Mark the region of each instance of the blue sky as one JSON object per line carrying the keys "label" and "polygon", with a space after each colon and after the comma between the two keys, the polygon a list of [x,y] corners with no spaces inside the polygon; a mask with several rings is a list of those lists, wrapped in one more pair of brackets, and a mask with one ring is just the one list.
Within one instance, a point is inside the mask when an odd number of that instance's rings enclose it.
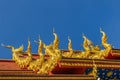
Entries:
{"label": "blue sky", "polygon": [[[67,49],[68,39],[67,39],[69,35],[72,40],[73,44],[73,49],[78,50],[82,50],[82,41],[83,43],[82,33],[83,33],[95,44],[101,45],[101,40],[100,27],[105,31],[108,36],[108,42],[112,44],[115,48],[120,48],[120,20],[120,4],[119,6],[120,1],[118,0],[0,0],[0,43],[4,43],[6,45],[12,45],[17,48],[18,47],[23,44],[26,50],[27,46],[27,42],[28,38],[30,38],[32,46],[32,51],[33,53],[37,53],[37,46],[38,46],[34,41],[34,40],[38,40],[38,35],[40,35],[42,40],[47,44],[49,44],[53,41],[54,37],[52,33],[53,28],[54,28],[59,37],[60,41],[60,45],[59,48],[62,49]],[[11,50],[5,48],[1,46],[0,49],[0,58],[11,58]]]}

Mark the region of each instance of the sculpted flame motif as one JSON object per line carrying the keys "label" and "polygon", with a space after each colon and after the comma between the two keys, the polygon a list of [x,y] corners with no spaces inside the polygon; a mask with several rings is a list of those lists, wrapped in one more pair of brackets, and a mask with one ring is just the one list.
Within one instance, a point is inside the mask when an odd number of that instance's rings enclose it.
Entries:
{"label": "sculpted flame motif", "polygon": [[[104,31],[103,32],[101,28],[100,31],[102,34],[102,45],[103,45],[105,49],[101,50],[100,51],[100,47],[97,44],[95,47],[91,40],[89,40],[84,34],[83,37],[84,41],[83,42],[83,46],[84,50],[82,51],[75,52],[72,47],[72,41],[68,36],[68,42],[69,40],[68,47],[68,51],[66,51],[66,52],[59,49],[59,40],[58,35],[54,32],[53,31],[54,38],[55,36],[53,43],[54,44],[47,45],[42,42],[42,40],[39,40],[37,43],[39,44],[38,49],[38,53],[39,57],[38,59],[34,59],[32,56],[31,51],[31,45],[29,39],[28,42],[28,47],[26,51],[24,53],[23,49],[24,49],[23,45],[18,48],[15,49],[13,46],[9,46],[1,45],[7,48],[10,48],[12,51],[12,58],[16,63],[21,68],[27,68],[28,70],[32,70],[37,72],[39,74],[48,74],[54,69],[58,62],[58,61],[62,59],[62,57],[69,58],[79,58],[100,59],[104,59],[109,53],[112,49],[112,47],[107,41],[107,37]],[[97,72],[96,70],[96,66],[94,62],[93,63],[94,66],[93,71],[96,74],[93,74],[95,77]],[[27,56],[26,57],[22,54],[27,54]],[[45,58],[45,57],[47,54],[48,58]],[[44,51],[46,53],[43,53],[43,49]]]}
{"label": "sculpted flame motif", "polygon": [[45,52],[49,55],[49,59],[43,63],[42,67],[39,69],[38,73],[41,74],[48,74],[51,70],[52,72],[52,69],[56,66],[58,61],[59,61],[61,57],[61,53],[59,49],[58,50],[59,40],[57,35],[54,31],[53,35],[55,36],[54,43],[49,45],[50,46],[46,46],[44,43]]}
{"label": "sculpted flame motif", "polygon": [[101,31],[103,30],[101,28],[100,31],[102,34],[102,40],[101,38],[102,42],[102,46],[103,45],[105,49],[103,50],[101,50],[93,55],[92,58],[93,59],[105,59],[105,58],[109,53],[112,49],[112,48],[111,44],[108,44],[107,41],[107,34],[106,36],[105,32]]}
{"label": "sculpted flame motif", "polygon": [[[71,42],[73,41],[69,41],[68,46],[68,48],[69,52],[64,52],[63,55],[64,57],[75,58],[82,58],[97,59],[104,59],[109,53],[112,49],[112,48],[111,44],[108,44],[107,41],[107,37],[105,33],[106,32],[101,31],[103,30],[101,28],[100,31],[102,34],[102,40],[101,38],[102,42],[102,46],[103,45],[105,49],[104,50],[100,50],[100,47],[98,45],[94,46],[91,40],[89,40],[84,34],[83,37],[84,40],[83,45],[84,51],[83,51],[77,54],[73,52],[75,51],[72,49],[72,43]],[[71,57],[71,53],[72,51],[72,55]]]}
{"label": "sculpted flame motif", "polygon": [[87,37],[83,35],[84,40],[83,45],[83,47],[85,51],[84,52],[83,58],[85,58],[89,57],[90,53],[90,50],[88,41]]}
{"label": "sculpted flame motif", "polygon": [[72,42],[70,38],[68,36],[68,42],[69,40],[68,47],[69,52],[64,52],[62,55],[62,56],[67,57],[72,57],[73,55]]}
{"label": "sculpted flame motif", "polygon": [[12,49],[13,57],[12,55],[13,60],[17,63],[20,68],[25,68],[29,65],[32,60],[31,49],[30,41],[28,41],[28,48],[26,52],[27,53],[27,57],[19,57],[23,55],[21,54],[24,54],[23,49],[23,45],[16,49],[12,46],[3,46],[7,48],[11,48]]}
{"label": "sculpted flame motif", "polygon": [[109,45],[107,41],[107,37],[105,33],[105,32],[102,31],[102,29],[100,29],[100,33],[101,32],[103,36],[102,37],[102,44],[106,50],[104,50],[104,56],[107,56],[108,54],[112,49],[112,45],[110,43]]}
{"label": "sculpted flame motif", "polygon": [[35,60],[32,61],[29,65],[28,70],[38,71],[41,67],[44,62],[45,58],[44,60],[44,56],[42,52],[43,48],[43,45],[42,40],[39,40],[38,45],[39,43],[38,50],[39,58]]}

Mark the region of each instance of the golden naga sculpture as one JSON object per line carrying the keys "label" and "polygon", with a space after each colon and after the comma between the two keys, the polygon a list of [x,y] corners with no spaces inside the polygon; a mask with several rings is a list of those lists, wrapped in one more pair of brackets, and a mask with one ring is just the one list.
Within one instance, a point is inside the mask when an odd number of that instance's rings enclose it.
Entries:
{"label": "golden naga sculpture", "polygon": [[28,70],[38,71],[41,67],[44,62],[45,58],[44,60],[44,56],[42,52],[43,48],[43,45],[42,40],[39,40],[39,42],[36,42],[39,44],[38,49],[39,58],[35,60],[31,60],[33,61],[29,64]]}
{"label": "golden naga sculpture", "polygon": [[100,31],[102,34],[103,35],[101,41],[102,39],[102,45],[103,45],[105,49],[104,50],[100,50],[100,47],[98,45],[94,46],[91,40],[89,40],[84,34],[83,36],[84,40],[83,45],[84,51],[81,52],[77,54],[74,54],[74,50],[72,48],[72,43],[70,39],[69,38],[68,48],[69,52],[64,52],[63,55],[64,57],[75,58],[82,58],[97,59],[104,59],[106,55],[107,56],[108,55],[112,48],[112,46],[111,45],[107,43],[107,37],[105,33],[106,32],[101,31],[103,30],[101,28]]}
{"label": "golden naga sculpture", "polygon": [[57,63],[61,58],[61,52],[58,48],[59,44],[59,40],[57,34],[54,32],[53,34],[55,38],[54,41],[54,43],[49,45],[50,46],[46,46],[44,43],[45,53],[46,51],[47,55],[49,55],[49,59],[48,59],[42,64],[41,69],[40,67],[37,73],[40,74],[47,74],[55,67]]}
{"label": "golden naga sculpture", "polygon": [[31,52],[31,48],[30,41],[28,41],[28,48],[26,52],[27,53],[27,57],[22,57],[20,56],[24,53],[23,50],[23,46],[20,46],[20,47],[16,49],[12,46],[3,46],[7,48],[11,48],[12,49],[12,53],[13,55],[12,56],[13,60],[17,63],[20,68],[27,68],[28,64],[29,65],[32,60],[32,56],[30,52]]}
{"label": "golden naga sculpture", "polygon": [[[83,45],[84,51],[80,52],[76,57],[77,58],[88,58],[90,54],[90,50],[88,41],[87,37],[83,34],[83,38],[84,40]],[[74,56],[74,58],[75,58],[75,57]]]}
{"label": "golden naga sculpture", "polygon": [[[6,46],[2,44],[2,46],[7,47],[5,48],[10,48],[12,51],[12,59],[17,63],[20,68],[27,68],[28,70],[32,70],[37,72],[39,74],[47,74],[51,72],[57,64],[59,60],[63,57],[70,58],[79,58],[100,59],[105,59],[105,58],[109,53],[112,49],[112,47],[110,43],[109,45],[107,41],[107,37],[105,33],[105,32],[101,31],[103,30],[101,28],[100,31],[102,34],[102,45],[103,45],[105,49],[101,50],[100,51],[100,47],[97,44],[95,47],[91,40],[89,40],[84,34],[83,36],[84,42],[83,40],[83,45],[84,51],[79,52],[75,52],[72,47],[72,42],[70,38],[68,36],[68,42],[69,40],[68,47],[68,52],[62,52],[59,48],[59,40],[58,35],[54,32],[56,31],[53,31],[54,39],[53,44],[47,45],[42,42],[43,41],[39,39],[39,42],[36,42],[39,44],[38,49],[38,53],[39,57],[38,59],[34,59],[32,58],[31,49],[31,45],[29,39],[28,42],[28,47],[26,51],[24,53],[23,49],[24,49],[23,45],[18,48],[15,49],[13,46]],[[92,73],[96,78],[97,68],[94,61],[93,62],[93,71]],[[45,55],[50,56],[46,59],[45,60]],[[45,52],[45,54],[43,54],[43,53],[43,48]],[[28,54],[26,56],[22,55],[24,54]]]}
{"label": "golden naga sculpture", "polygon": [[100,29],[100,33],[101,32],[103,36],[102,37],[102,45],[103,45],[105,49],[104,52],[104,56],[107,56],[112,49],[112,45],[110,43],[109,45],[107,41],[107,37],[105,33],[105,32],[102,31],[102,29]]}
{"label": "golden naga sculpture", "polygon": [[83,36],[84,40],[83,45],[84,50],[88,52],[90,51],[88,40],[86,36],[84,34]]}
{"label": "golden naga sculpture", "polygon": [[106,55],[107,57],[109,53],[112,49],[112,48],[111,44],[108,44],[107,41],[107,34],[106,36],[105,32],[101,31],[103,30],[101,28],[100,31],[102,34],[102,40],[101,38],[102,42],[102,46],[103,45],[105,49],[104,50],[100,50],[99,52],[92,56],[92,59],[105,59]]}
{"label": "golden naga sculpture", "polygon": [[59,44],[59,40],[57,34],[56,35],[55,31],[53,31],[53,34],[55,38],[53,44],[53,49],[55,49],[53,50],[58,49]]}
{"label": "golden naga sculpture", "polygon": [[24,48],[23,45],[18,48],[15,49],[14,47],[9,45],[7,46],[6,46],[3,44],[1,44],[3,47],[8,48],[12,50],[12,60],[16,60],[18,56],[22,56],[22,54],[20,54],[21,51],[22,53]]}
{"label": "golden naga sculpture", "polygon": [[94,58],[98,59],[98,56],[97,58],[95,57],[94,56],[94,55],[98,55],[98,53],[100,52],[100,48],[97,44],[95,47],[91,40],[89,40],[86,36],[86,42],[87,40],[88,47],[90,51],[88,51],[89,55],[88,58],[92,59],[96,59]]}
{"label": "golden naga sculpture", "polygon": [[61,55],[64,57],[72,57],[73,54],[72,43],[71,39],[68,37],[68,42],[69,40],[68,47],[69,52],[65,52]]}

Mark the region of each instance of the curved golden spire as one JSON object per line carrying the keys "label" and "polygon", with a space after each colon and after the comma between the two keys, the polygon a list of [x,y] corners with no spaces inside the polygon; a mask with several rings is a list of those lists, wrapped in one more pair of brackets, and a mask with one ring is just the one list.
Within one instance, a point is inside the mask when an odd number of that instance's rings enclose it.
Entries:
{"label": "curved golden spire", "polygon": [[28,41],[28,46],[26,51],[25,52],[29,55],[27,56],[31,56],[31,44],[29,38]]}
{"label": "curved golden spire", "polygon": [[55,38],[53,44],[53,49],[58,49],[59,43],[59,41],[58,36],[55,32],[53,28],[53,34]]}
{"label": "curved golden spire", "polygon": [[101,28],[100,27],[100,31],[102,34],[102,44],[105,45],[103,44],[107,43],[107,36],[105,32],[101,30],[103,29]]}
{"label": "curved golden spire", "polygon": [[[21,55],[19,56],[23,55],[18,52],[22,52],[24,48],[23,45],[18,48],[15,49],[14,47],[9,45],[7,46],[6,46],[3,44],[0,45],[6,48],[8,48],[12,50],[12,60],[15,60],[16,61],[18,56]],[[16,55],[16,53],[17,53],[17,54]]]}
{"label": "curved golden spire", "polygon": [[38,44],[39,42],[38,51],[39,56],[43,55],[42,52],[43,47],[43,43],[41,39],[40,38]]}
{"label": "curved golden spire", "polygon": [[100,27],[100,31],[102,34],[102,44],[104,47],[106,49],[101,52],[102,57],[108,56],[109,53],[112,49],[112,45],[108,43],[107,42],[107,36],[104,31],[103,32],[101,28]]}
{"label": "curved golden spire", "polygon": [[58,61],[59,59],[60,61],[61,55],[59,48],[58,50],[59,40],[57,35],[53,30],[53,34],[55,37],[53,44],[51,44],[48,46],[47,47],[44,43],[45,52],[49,55],[49,59],[46,60],[39,69],[37,73],[40,74],[48,74],[56,65]]}
{"label": "curved golden spire", "polygon": [[68,37],[68,41],[69,41],[68,45],[68,49],[69,51],[73,51],[72,46],[72,42],[69,36]]}
{"label": "curved golden spire", "polygon": [[107,36],[105,32],[101,30],[103,29],[100,28],[100,32],[102,33],[102,45],[106,48],[111,47],[112,49],[112,46],[111,45],[107,43]]}
{"label": "curved golden spire", "polygon": [[32,61],[29,65],[28,70],[38,71],[41,67],[44,62],[45,58],[44,60],[44,55],[42,54],[43,44],[41,39],[39,37],[39,42],[35,41],[35,42],[39,44],[38,49],[39,58],[34,60],[32,60]]}
{"label": "curved golden spire", "polygon": [[90,51],[88,43],[88,41],[87,37],[83,34],[84,42],[83,43],[83,47],[85,50],[86,51]]}

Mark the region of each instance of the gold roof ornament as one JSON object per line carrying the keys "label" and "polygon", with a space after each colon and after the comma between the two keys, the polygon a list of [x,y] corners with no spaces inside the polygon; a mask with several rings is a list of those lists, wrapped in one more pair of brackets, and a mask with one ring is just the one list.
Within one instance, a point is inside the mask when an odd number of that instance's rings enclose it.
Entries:
{"label": "gold roof ornament", "polygon": [[90,51],[89,45],[87,37],[83,34],[82,36],[84,40],[83,45],[83,47],[85,51]]}
{"label": "gold roof ornament", "polygon": [[[13,55],[12,56],[13,60],[17,63],[20,68],[26,68],[32,60],[32,56],[30,52],[31,52],[31,46],[30,48],[31,44],[30,46],[30,41],[28,41],[28,48],[26,52],[27,53],[27,57],[26,58],[20,57],[24,52],[23,51],[23,47],[24,49],[23,45],[16,49],[12,46],[5,46],[3,47],[10,48],[12,49],[12,53]],[[21,54],[21,55],[20,56],[20,54]]]}
{"label": "gold roof ornament", "polygon": [[30,40],[28,40],[28,47],[25,53],[28,55],[24,58],[19,56],[18,56],[16,60],[17,64],[22,68],[27,68],[27,67],[30,63],[32,60],[31,47]]}
{"label": "gold roof ornament", "polygon": [[38,48],[38,52],[39,58],[35,60],[32,60],[28,67],[28,70],[38,71],[41,67],[44,62],[45,61],[44,56],[42,52],[43,48],[43,43],[41,39],[39,37],[39,42],[36,42],[39,44]]}
{"label": "gold roof ornament", "polygon": [[51,70],[52,72],[52,70],[56,65],[59,59],[60,61],[61,57],[61,53],[59,49],[58,48],[59,42],[57,34],[54,32],[53,33],[53,34],[55,38],[53,44],[51,44],[48,46],[47,47],[44,43],[45,52],[49,55],[49,59],[47,60],[42,64],[41,69],[40,67],[37,73],[40,74],[48,74]]}
{"label": "gold roof ornament", "polygon": [[68,48],[69,52],[65,52],[61,55],[64,57],[69,57],[67,58],[72,57],[73,53],[72,44],[72,42],[69,36],[68,37],[68,42],[69,40],[68,44]]}
{"label": "gold roof ornament", "polygon": [[29,53],[31,53],[31,47],[32,49],[30,41],[28,38],[28,46],[26,51],[24,52]]}
{"label": "gold roof ornament", "polygon": [[38,48],[38,52],[39,56],[42,56],[43,55],[42,51],[43,49],[43,45],[44,45],[41,39],[40,40],[40,35],[39,37],[39,41],[38,42],[36,41],[39,45]]}
{"label": "gold roof ornament", "polygon": [[[22,56],[22,54],[19,54],[20,52],[23,52],[24,46],[23,45],[18,48],[15,49],[13,46],[7,45],[7,46],[3,44],[1,44],[1,46],[5,47],[5,48],[8,48],[11,49],[12,52],[12,58],[13,60],[16,60],[16,57],[17,55]],[[18,52],[19,52],[19,53]],[[17,54],[16,53],[17,53]]]}
{"label": "gold roof ornament", "polygon": [[92,59],[105,59],[106,55],[107,57],[109,53],[112,49],[111,43],[110,45],[107,41],[107,36],[104,31],[103,32],[101,28],[100,27],[100,31],[102,34],[102,39],[101,37],[102,45],[103,45],[105,49],[98,51],[92,56]]}
{"label": "gold roof ornament", "polygon": [[102,35],[102,40],[101,38],[102,42],[102,44],[106,49],[107,47],[107,36],[105,32],[101,30],[103,29],[101,28],[100,27],[100,32]]}
{"label": "gold roof ornament", "polygon": [[72,46],[72,42],[69,36],[68,37],[68,42],[69,40],[68,46],[68,50],[72,52],[73,52]]}
{"label": "gold roof ornament", "polygon": [[58,49],[59,43],[59,39],[57,33],[56,35],[54,28],[53,30],[53,34],[55,38],[53,44],[53,49]]}
{"label": "gold roof ornament", "polygon": [[104,31],[103,32],[101,28],[100,27],[100,31],[102,34],[102,45],[103,45],[105,49],[104,54],[104,56],[107,56],[112,49],[112,45],[107,42],[107,36]]}
{"label": "gold roof ornament", "polygon": [[85,49],[84,53],[83,58],[88,58],[90,55],[90,50],[89,43],[87,38],[83,33],[83,38],[84,40],[83,45],[84,51]]}
{"label": "gold roof ornament", "polygon": [[[68,51],[65,52],[65,51],[62,52],[59,48],[59,40],[58,36],[55,32],[53,28],[53,32],[54,38],[53,43],[49,45],[46,45],[45,42],[44,44],[40,38],[39,37],[39,41],[37,43],[39,44],[38,48],[38,52],[39,58],[37,59],[33,59],[31,52],[31,44],[29,39],[28,42],[28,46],[26,51],[24,53],[23,49],[24,49],[23,45],[18,48],[15,49],[13,46],[6,46],[3,44],[1,45],[7,48],[10,48],[12,50],[12,54],[13,60],[17,63],[20,68],[27,68],[29,70],[37,71],[38,74],[49,74],[49,72],[51,72],[57,64],[59,60],[61,60],[62,57],[69,58],[78,58],[95,59],[105,59],[105,58],[109,53],[112,49],[111,43],[110,45],[107,41],[107,36],[104,31],[103,32],[101,28],[100,31],[102,33],[102,37],[101,42],[102,40],[102,45],[103,45],[105,49],[101,50],[100,51],[100,47],[98,45],[94,46],[93,42],[87,38],[84,34],[82,36],[84,40],[83,42],[83,46],[84,50],[82,51],[75,52],[75,50],[73,50],[72,45],[72,41],[68,36]],[[97,68],[94,61],[93,62],[93,72],[92,72],[95,77],[96,77],[97,69]],[[49,56],[49,58],[47,59],[45,59],[45,55]],[[24,57],[23,58],[23,54],[27,53],[25,54],[28,54]],[[44,49],[45,53],[43,55],[43,51]]]}

